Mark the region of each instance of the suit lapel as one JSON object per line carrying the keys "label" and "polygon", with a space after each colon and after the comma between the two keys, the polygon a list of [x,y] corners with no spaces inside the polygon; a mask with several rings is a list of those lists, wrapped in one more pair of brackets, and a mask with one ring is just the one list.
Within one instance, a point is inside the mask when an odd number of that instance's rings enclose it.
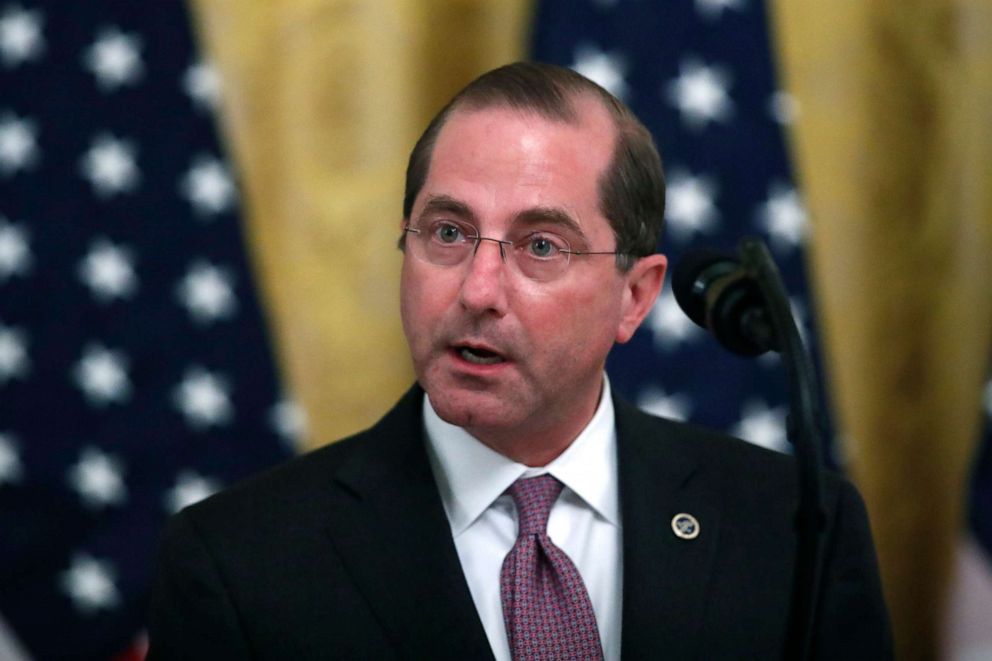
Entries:
{"label": "suit lapel", "polygon": [[433,478],[422,437],[421,404],[422,390],[415,388],[362,440],[363,446],[335,477],[328,532],[338,555],[389,636],[404,657],[440,659],[492,658],[490,647],[463,574],[443,507]]}
{"label": "suit lapel", "polygon": [[[710,575],[719,536],[719,509],[716,504],[717,491],[706,488],[706,469],[688,448],[678,442],[667,423],[648,416],[619,400],[615,400],[618,440],[620,488],[624,547],[622,636],[622,658],[692,658],[699,648],[699,635],[706,604]],[[700,532],[696,539],[680,539],[672,530],[672,518],[679,513],[689,513],[698,520]]]}

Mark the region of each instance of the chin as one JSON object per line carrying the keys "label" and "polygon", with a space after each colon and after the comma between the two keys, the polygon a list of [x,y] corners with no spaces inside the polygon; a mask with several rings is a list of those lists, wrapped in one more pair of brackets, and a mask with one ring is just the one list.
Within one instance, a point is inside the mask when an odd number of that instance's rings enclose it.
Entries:
{"label": "chin", "polygon": [[506,402],[494,401],[493,394],[460,390],[452,393],[449,389],[425,387],[434,410],[443,421],[467,429],[489,429],[504,426],[512,422],[508,409],[513,409]]}

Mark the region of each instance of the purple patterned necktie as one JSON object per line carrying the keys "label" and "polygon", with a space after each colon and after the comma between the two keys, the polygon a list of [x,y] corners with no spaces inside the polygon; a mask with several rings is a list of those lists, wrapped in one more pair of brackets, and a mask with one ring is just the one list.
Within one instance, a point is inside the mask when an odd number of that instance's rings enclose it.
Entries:
{"label": "purple patterned necktie", "polygon": [[503,610],[512,657],[516,661],[586,660],[603,658],[602,646],[591,601],[577,568],[564,552],[550,541],[546,529],[551,508],[563,489],[562,483],[548,473],[534,478],[518,479],[508,490],[517,507],[519,524],[517,540],[503,562],[501,574],[501,594]]}

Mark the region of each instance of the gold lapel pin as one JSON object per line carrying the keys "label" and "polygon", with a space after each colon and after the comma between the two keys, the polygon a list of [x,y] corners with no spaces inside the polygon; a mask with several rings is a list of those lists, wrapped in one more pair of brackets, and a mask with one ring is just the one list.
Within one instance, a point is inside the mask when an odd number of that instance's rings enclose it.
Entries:
{"label": "gold lapel pin", "polygon": [[698,520],[690,514],[686,513],[678,513],[672,519],[671,526],[674,533],[679,538],[688,540],[695,539],[700,534],[700,526]]}

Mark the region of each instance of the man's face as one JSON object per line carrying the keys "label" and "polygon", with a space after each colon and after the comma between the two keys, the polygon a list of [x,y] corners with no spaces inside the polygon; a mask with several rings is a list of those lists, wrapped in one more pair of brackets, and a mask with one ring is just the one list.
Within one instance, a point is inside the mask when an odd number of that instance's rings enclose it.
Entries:
{"label": "man's face", "polygon": [[[474,256],[455,266],[438,266],[419,259],[407,248],[402,272],[401,295],[402,320],[417,376],[442,420],[464,427],[487,444],[509,437],[538,439],[570,434],[569,442],[590,419],[598,402],[605,359],[614,341],[627,341],[644,314],[631,315],[630,275],[618,272],[613,256],[572,256],[566,274],[550,282],[534,282],[502,260],[498,244],[483,240]],[[427,178],[415,201],[409,221],[414,228],[442,219],[472,222],[482,236],[501,239],[533,230],[554,231],[567,239],[573,250],[615,251],[613,231],[599,209],[598,180],[613,156],[614,128],[607,112],[592,101],[576,103],[581,119],[575,123],[558,122],[504,108],[454,111],[437,138]],[[575,227],[561,227],[562,218],[569,219]]]}

